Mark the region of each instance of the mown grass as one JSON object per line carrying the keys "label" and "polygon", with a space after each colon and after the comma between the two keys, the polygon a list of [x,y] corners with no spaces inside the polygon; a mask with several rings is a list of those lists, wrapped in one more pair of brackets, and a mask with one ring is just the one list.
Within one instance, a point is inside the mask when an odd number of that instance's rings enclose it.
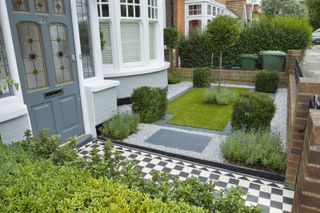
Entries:
{"label": "mown grass", "polygon": [[[173,114],[173,117],[166,122],[171,124],[201,128],[213,130],[221,131],[225,128],[231,117],[233,105],[232,104],[222,106],[209,104],[204,104],[203,97],[206,89],[200,88],[193,88],[193,89],[169,102],[167,113],[169,114]],[[237,97],[241,92],[247,91],[249,89],[239,88],[232,88]]]}

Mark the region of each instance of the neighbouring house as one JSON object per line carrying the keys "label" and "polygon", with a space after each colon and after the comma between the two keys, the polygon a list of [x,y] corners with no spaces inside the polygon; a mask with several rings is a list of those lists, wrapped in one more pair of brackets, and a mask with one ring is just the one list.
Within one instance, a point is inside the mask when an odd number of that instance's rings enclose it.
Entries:
{"label": "neighbouring house", "polygon": [[179,31],[181,35],[185,35],[187,36],[193,31],[197,29],[204,30],[209,22],[214,18],[220,15],[228,15],[232,17],[239,18],[246,22],[260,17],[262,13],[260,9],[260,1],[256,0],[166,0],[166,27],[171,27],[175,28]]}
{"label": "neighbouring house", "polygon": [[60,135],[63,143],[70,137],[78,136],[80,142],[96,136],[96,127],[117,112],[117,104],[129,103],[133,89],[142,86],[167,87],[167,71],[169,64],[164,61],[163,51],[164,0],[152,0],[146,1],[136,0],[7,0],[0,2],[0,80],[9,77],[19,84],[18,90],[4,82],[0,83],[0,134],[3,142],[8,143],[21,140],[26,129],[31,129],[35,135],[42,129],[47,128],[50,134]]}

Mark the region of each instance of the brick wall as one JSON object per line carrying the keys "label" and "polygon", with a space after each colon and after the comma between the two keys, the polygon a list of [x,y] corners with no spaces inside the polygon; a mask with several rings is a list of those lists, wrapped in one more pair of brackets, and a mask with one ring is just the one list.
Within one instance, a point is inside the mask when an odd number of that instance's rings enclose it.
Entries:
{"label": "brick wall", "polygon": [[[232,70],[223,70],[222,73],[222,83],[230,84],[247,85],[254,86],[255,84],[256,76],[258,72],[258,71],[233,70]],[[191,68],[176,68],[174,71],[183,79],[188,81],[192,81],[193,69]],[[284,72],[280,72],[280,76],[279,87],[286,88],[288,85],[288,74]],[[219,82],[218,81],[219,71],[213,68],[212,73],[212,81],[215,83]]]}
{"label": "brick wall", "polygon": [[302,152],[301,160],[299,165],[299,169],[297,177],[297,181],[295,191],[294,201],[292,211],[294,213],[313,213],[320,212],[320,110],[310,110],[310,112],[307,121],[306,135]]}
{"label": "brick wall", "polygon": [[[320,89],[320,81],[308,78],[300,78],[298,90],[296,97],[296,102],[294,108],[289,111],[291,114],[288,119],[292,118],[292,112],[293,114],[293,120],[290,127],[289,133],[290,133],[289,137],[287,157],[286,184],[293,188],[296,182],[298,170],[305,138],[307,133],[305,131],[306,129],[309,105],[309,101],[313,95],[319,93]],[[291,87],[289,85],[289,90]]]}

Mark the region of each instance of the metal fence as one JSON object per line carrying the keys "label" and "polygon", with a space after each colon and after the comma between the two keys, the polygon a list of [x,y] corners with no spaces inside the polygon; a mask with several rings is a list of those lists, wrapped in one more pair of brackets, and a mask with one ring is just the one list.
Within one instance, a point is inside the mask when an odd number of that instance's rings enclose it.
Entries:
{"label": "metal fence", "polygon": [[296,57],[295,64],[296,62],[295,67],[295,75],[296,83],[298,86],[299,82],[299,78],[304,77],[303,74],[300,63],[299,59]]}

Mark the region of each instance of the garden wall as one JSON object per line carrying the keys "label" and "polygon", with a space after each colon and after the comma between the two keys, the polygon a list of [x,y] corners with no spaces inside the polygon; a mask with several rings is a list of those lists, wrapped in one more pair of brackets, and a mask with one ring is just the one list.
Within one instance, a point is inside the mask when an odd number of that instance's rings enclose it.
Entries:
{"label": "garden wall", "polygon": [[[234,84],[245,85],[254,86],[255,84],[256,74],[257,76],[258,71],[233,70],[223,70],[222,73],[222,83],[230,84]],[[195,70],[192,68],[177,68],[173,71],[178,75],[184,80],[188,81],[192,81],[193,70]],[[279,87],[284,88],[288,87],[288,74],[285,72],[280,72],[280,76]],[[219,72],[217,69],[213,69],[212,72],[212,82],[217,83],[219,76]]]}
{"label": "garden wall", "polygon": [[309,115],[307,121],[307,125],[306,129],[304,142],[301,159],[299,166],[295,191],[294,201],[292,211],[294,213],[311,212],[319,212],[320,206],[320,110],[310,110]]}

